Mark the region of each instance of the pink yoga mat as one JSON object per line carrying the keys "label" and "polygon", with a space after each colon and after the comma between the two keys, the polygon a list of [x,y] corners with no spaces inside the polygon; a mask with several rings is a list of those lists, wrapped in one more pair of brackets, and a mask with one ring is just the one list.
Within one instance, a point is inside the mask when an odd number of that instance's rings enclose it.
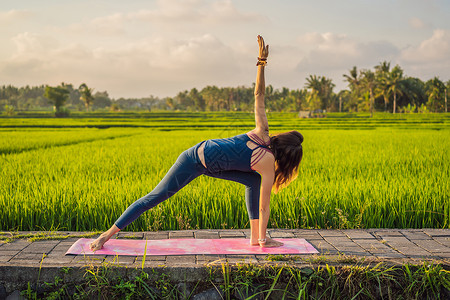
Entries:
{"label": "pink yoga mat", "polygon": [[103,248],[94,253],[89,249],[89,245],[94,239],[81,238],[70,247],[66,254],[83,255],[117,255],[140,256],[144,255],[146,242],[147,246],[146,255],[182,255],[205,254],[302,254],[313,254],[318,252],[315,248],[304,239],[297,239],[293,238],[285,239],[275,239],[285,244],[283,246],[274,248],[262,248],[258,246],[251,246],[248,239],[176,239],[152,240],[112,239],[105,243]]}

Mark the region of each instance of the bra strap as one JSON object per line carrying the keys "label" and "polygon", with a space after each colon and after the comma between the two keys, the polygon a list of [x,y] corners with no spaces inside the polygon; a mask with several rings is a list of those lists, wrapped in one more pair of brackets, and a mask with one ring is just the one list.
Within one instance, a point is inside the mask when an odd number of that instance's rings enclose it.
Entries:
{"label": "bra strap", "polygon": [[257,135],[255,133],[251,132],[249,135],[249,137],[253,138],[257,143],[258,144],[262,146],[268,147],[267,146],[269,145]]}

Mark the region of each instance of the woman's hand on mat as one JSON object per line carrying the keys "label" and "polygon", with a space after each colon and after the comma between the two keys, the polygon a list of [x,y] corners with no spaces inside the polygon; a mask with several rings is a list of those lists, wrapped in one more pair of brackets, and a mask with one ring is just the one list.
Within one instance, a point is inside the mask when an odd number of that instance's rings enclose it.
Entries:
{"label": "woman's hand on mat", "polygon": [[259,58],[267,58],[269,53],[269,45],[265,45],[264,39],[259,34],[257,38],[258,38],[259,50]]}
{"label": "woman's hand on mat", "polygon": [[106,235],[102,234],[94,241],[89,245],[89,248],[94,252],[101,249],[106,241],[108,241],[109,238]]}
{"label": "woman's hand on mat", "polygon": [[265,243],[260,243],[260,247],[270,248],[275,247],[279,247],[285,245],[281,242],[279,242],[267,237]]}

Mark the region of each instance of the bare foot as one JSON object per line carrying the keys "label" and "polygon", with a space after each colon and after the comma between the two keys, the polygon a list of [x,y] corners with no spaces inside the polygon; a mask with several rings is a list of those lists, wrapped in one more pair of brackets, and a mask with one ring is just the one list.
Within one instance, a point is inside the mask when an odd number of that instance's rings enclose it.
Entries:
{"label": "bare foot", "polygon": [[279,247],[284,245],[283,243],[279,242],[267,237],[265,243],[260,243],[260,247],[266,248]]}
{"label": "bare foot", "polygon": [[103,246],[109,239],[105,233],[104,233],[100,235],[96,240],[92,242],[89,246],[90,249],[95,252],[96,251],[102,249]]}
{"label": "bare foot", "polygon": [[253,246],[259,246],[259,243],[257,239],[255,239],[251,238],[250,241],[250,245]]}

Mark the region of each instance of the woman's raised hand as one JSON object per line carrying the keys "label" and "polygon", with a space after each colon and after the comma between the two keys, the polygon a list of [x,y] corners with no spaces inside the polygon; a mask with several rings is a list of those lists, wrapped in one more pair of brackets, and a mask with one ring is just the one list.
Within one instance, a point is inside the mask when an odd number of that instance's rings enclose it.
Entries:
{"label": "woman's raised hand", "polygon": [[265,44],[264,40],[262,36],[258,35],[257,37],[259,46],[259,58],[261,59],[265,59],[268,57],[269,51],[269,45],[265,45]]}

